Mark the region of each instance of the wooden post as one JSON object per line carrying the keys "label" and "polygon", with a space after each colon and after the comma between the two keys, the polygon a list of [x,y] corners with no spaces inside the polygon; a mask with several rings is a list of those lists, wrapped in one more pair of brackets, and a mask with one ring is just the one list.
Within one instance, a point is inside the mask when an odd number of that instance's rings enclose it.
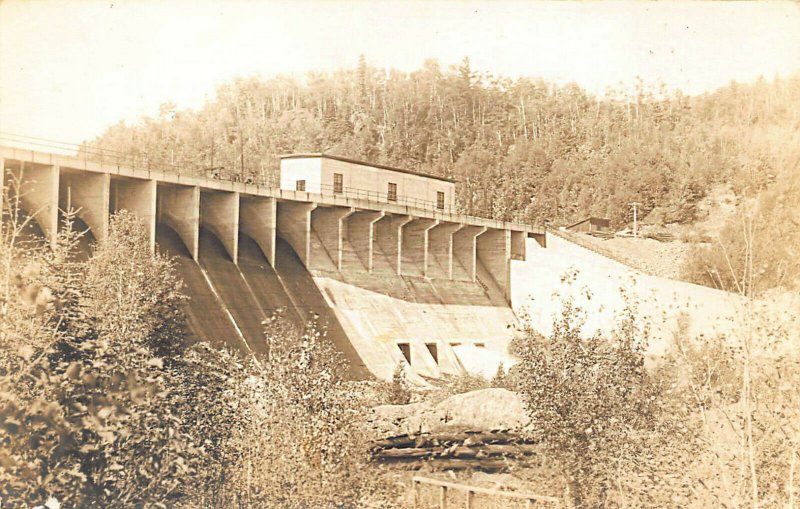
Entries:
{"label": "wooden post", "polygon": [[441,486],[440,489],[440,504],[439,502],[440,509],[446,509],[447,503],[447,487],[445,486]]}
{"label": "wooden post", "polygon": [[526,502],[526,509],[532,509],[533,505],[533,501],[530,499],[529,498]]}
{"label": "wooden post", "polygon": [[475,493],[470,490],[469,489],[466,493],[466,501],[465,508],[468,509],[472,509],[473,505],[473,498],[474,494]]}
{"label": "wooden post", "polygon": [[420,482],[416,480],[413,480],[414,492],[414,503],[415,507],[421,507],[421,503]]}

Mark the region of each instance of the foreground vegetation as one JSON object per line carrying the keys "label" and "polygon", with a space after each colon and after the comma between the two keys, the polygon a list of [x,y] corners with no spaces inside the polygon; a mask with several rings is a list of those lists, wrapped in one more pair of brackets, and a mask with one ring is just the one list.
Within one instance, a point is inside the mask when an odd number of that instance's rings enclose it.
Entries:
{"label": "foreground vegetation", "polygon": [[[297,331],[277,316],[264,324],[270,355],[260,359],[186,342],[182,312],[183,294],[170,259],[150,252],[143,225],[124,210],[112,218],[107,238],[95,244],[90,258],[79,257],[79,233],[71,229],[70,212],[53,248],[25,236],[25,220],[12,213],[3,224],[0,252],[0,444],[0,500],[9,507],[28,507],[56,501],[63,507],[398,507],[402,503],[392,477],[369,462],[367,394],[376,402],[406,403],[421,396],[441,400],[451,394],[494,385],[517,391],[526,403],[527,433],[540,444],[542,457],[550,469],[547,485],[555,478],[572,507],[791,507],[796,503],[800,410],[800,350],[796,346],[796,324],[761,312],[747,299],[735,336],[692,339],[680,328],[669,356],[647,368],[644,353],[648,337],[632,301],[611,334],[586,337],[583,311],[568,301],[548,338],[524,328],[513,346],[522,362],[490,381],[466,375],[427,395],[412,394],[399,368],[390,383],[374,388],[345,381],[345,365],[314,324]],[[746,272],[736,280],[749,298],[758,269],[749,240]],[[511,463],[511,474],[524,477],[536,489],[540,478]]]}
{"label": "foreground vegetation", "polygon": [[81,233],[72,231],[68,218],[53,250],[34,239],[24,239],[25,221],[4,223],[0,270],[2,297],[0,346],[0,501],[7,507],[33,507],[53,498],[66,507],[357,507],[369,493],[370,479],[362,474],[366,455],[361,428],[363,405],[346,386],[339,357],[312,324],[304,330],[290,329],[279,318],[264,325],[271,355],[266,359],[243,358],[233,353],[185,343],[182,284],[177,278],[171,261],[162,255],[151,256],[144,227],[133,215],[123,211],[112,218],[108,237],[97,243],[89,260],[78,261],[77,240]]}

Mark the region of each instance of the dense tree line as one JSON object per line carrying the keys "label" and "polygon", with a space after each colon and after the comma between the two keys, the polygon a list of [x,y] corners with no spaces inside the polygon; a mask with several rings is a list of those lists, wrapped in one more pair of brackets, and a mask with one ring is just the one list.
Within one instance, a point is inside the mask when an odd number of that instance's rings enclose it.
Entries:
{"label": "dense tree line", "polygon": [[798,133],[800,122],[800,77],[758,81],[749,85],[734,84],[695,98],[638,83],[634,89],[610,90],[602,97],[593,96],[574,84],[557,85],[538,79],[511,79],[473,71],[467,58],[460,65],[444,70],[435,60],[426,61],[421,69],[408,73],[371,67],[361,58],[356,68],[327,73],[311,73],[304,77],[238,78],[220,87],[215,97],[198,110],[177,111],[173,104],[164,105],[158,118],[144,118],[136,125],[117,124],[91,144],[158,161],[206,168],[222,166],[229,172],[273,179],[277,172],[279,154],[304,151],[325,152],[434,173],[458,179],[458,207],[470,214],[508,220],[565,223],[590,214],[609,217],[619,227],[631,220],[629,202],[640,201],[644,215],[658,208],[657,217],[666,222],[687,222],[695,218],[696,204],[716,182],[734,182],[740,192],[748,186],[764,187],[791,161],[798,160]]}

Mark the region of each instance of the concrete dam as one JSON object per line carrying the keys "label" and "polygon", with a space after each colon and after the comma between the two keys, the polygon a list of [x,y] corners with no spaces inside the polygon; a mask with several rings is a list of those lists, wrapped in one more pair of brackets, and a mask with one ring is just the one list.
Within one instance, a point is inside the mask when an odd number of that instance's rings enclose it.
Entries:
{"label": "concrete dam", "polygon": [[544,230],[529,226],[461,215],[453,212],[454,185],[445,179],[323,154],[292,155],[282,160],[280,187],[233,181],[193,173],[168,172],[12,147],[0,147],[5,187],[13,191],[12,179],[21,183],[20,203],[25,210],[34,212],[37,232],[51,243],[59,230],[59,212],[71,206],[94,240],[107,235],[109,215],[125,208],[138,216],[147,228],[151,248],[172,255],[190,298],[185,310],[192,338],[258,355],[268,352],[261,323],[279,309],[298,326],[315,318],[326,330],[326,336],[348,360],[354,377],[389,379],[398,363],[409,363],[412,373],[431,378],[464,371],[455,347],[465,345],[505,353],[517,319],[511,308],[511,260],[525,260],[527,239],[534,239],[544,248]]}

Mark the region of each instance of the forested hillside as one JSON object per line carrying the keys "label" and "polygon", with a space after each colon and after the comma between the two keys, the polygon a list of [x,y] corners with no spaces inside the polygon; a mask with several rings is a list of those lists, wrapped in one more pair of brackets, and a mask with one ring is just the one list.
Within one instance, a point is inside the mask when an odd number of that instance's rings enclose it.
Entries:
{"label": "forested hillside", "polygon": [[575,85],[558,86],[541,80],[523,78],[515,80],[474,71],[466,58],[459,66],[444,70],[436,61],[427,61],[419,71],[407,73],[370,67],[362,58],[356,68],[327,74],[313,73],[301,78],[238,78],[218,89],[216,97],[197,111],[176,111],[173,105],[163,105],[160,118],[145,118],[135,126],[117,124],[92,143],[161,161],[190,161],[205,167],[224,166],[226,170],[269,178],[276,174],[279,154],[304,151],[325,152],[444,175],[458,179],[458,204],[465,213],[514,221],[566,223],[590,214],[610,217],[617,227],[630,221],[630,201],[642,202],[644,215],[658,208],[655,216],[665,222],[689,222],[696,217],[696,204],[715,183],[730,182],[739,195],[754,194],[793,170],[800,159],[800,76],[742,85],[733,83],[715,92],[695,97],[639,85],[634,92],[610,91],[603,97],[595,97]]}

